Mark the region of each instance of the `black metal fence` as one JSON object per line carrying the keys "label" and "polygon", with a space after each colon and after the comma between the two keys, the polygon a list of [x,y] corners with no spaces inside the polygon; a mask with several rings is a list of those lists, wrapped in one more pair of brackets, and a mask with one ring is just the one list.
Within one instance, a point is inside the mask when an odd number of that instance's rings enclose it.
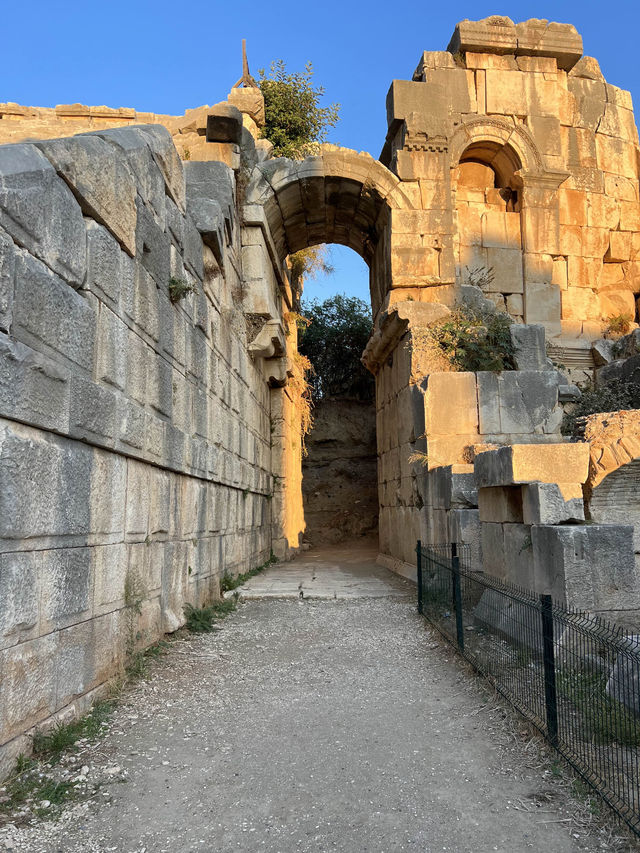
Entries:
{"label": "black metal fence", "polygon": [[640,638],[600,619],[568,609],[545,595],[539,595],[472,570],[467,545],[422,546],[418,541],[417,554],[418,584],[418,609],[513,705],[546,736],[558,751],[639,836],[640,827]]}

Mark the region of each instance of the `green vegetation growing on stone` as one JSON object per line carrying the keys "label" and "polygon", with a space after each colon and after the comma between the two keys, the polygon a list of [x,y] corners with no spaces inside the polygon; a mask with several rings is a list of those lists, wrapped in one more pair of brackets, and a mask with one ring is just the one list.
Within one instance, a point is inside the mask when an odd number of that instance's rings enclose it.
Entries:
{"label": "green vegetation growing on stone", "polygon": [[225,617],[235,610],[237,605],[235,599],[228,599],[200,608],[195,608],[190,604],[184,605],[184,612],[186,620],[186,627],[191,631],[195,633],[207,633],[214,630],[216,622]]}
{"label": "green vegetation growing on stone", "polygon": [[608,335],[625,335],[629,332],[633,318],[630,314],[619,314],[608,317],[606,333]]}
{"label": "green vegetation growing on stone", "polygon": [[263,68],[259,73],[259,85],[265,101],[265,125],[261,135],[273,143],[273,156],[300,159],[317,152],[319,144],[326,140],[328,130],[338,123],[340,105],[335,103],[323,108],[319,103],[324,93],[323,87],[313,85],[313,68],[311,62],[307,63],[303,72],[288,72],[284,61],[278,60],[271,64],[268,75]]}
{"label": "green vegetation growing on stone", "polygon": [[271,552],[269,559],[261,565],[235,576],[227,572],[224,573],[220,581],[220,591],[222,595],[225,592],[233,590],[244,584],[251,578],[259,574],[271,565],[278,562],[277,557]]}
{"label": "green vegetation growing on stone", "polygon": [[511,317],[501,312],[485,312],[464,306],[455,310],[447,317],[430,327],[429,335],[434,346],[444,357],[455,371],[487,371],[496,372],[515,369],[515,349],[510,333]]}
{"label": "green vegetation growing on stone", "polygon": [[179,302],[189,294],[195,291],[194,286],[183,279],[174,277],[171,277],[169,281],[168,290],[170,302],[171,301],[173,305]]}
{"label": "green vegetation growing on stone", "polygon": [[322,302],[315,300],[302,304],[301,311],[310,322],[307,326],[299,325],[299,351],[311,361],[314,371],[311,376],[312,396],[314,400],[330,397],[345,397],[366,401],[372,400],[374,393],[374,379],[359,360],[372,332],[371,312],[368,305],[358,298],[338,294]]}
{"label": "green vegetation growing on stone", "polygon": [[48,760],[53,763],[59,760],[61,754],[75,746],[78,740],[88,738],[94,738],[102,734],[106,726],[106,722],[116,706],[114,701],[105,700],[96,703],[88,714],[80,718],[67,723],[59,723],[47,732],[37,731],[33,737],[33,749],[34,755]]}
{"label": "green vegetation growing on stone", "polygon": [[577,422],[579,418],[599,413],[633,409],[640,409],[640,386],[617,378],[604,385],[582,391],[582,395],[579,401],[575,404],[570,412],[565,412],[561,428],[561,432],[565,435],[575,435],[577,431]]}

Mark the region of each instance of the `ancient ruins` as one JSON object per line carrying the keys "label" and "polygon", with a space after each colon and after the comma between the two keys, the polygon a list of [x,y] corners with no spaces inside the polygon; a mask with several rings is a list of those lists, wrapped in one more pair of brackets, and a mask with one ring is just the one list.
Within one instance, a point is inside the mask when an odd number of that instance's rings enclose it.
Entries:
{"label": "ancient ruins", "polygon": [[[640,384],[640,150],[629,93],[605,81],[596,60],[582,55],[582,39],[572,25],[496,18],[458,23],[447,51],[423,53],[411,80],[394,80],[387,95],[388,133],[379,159],[330,145],[300,163],[273,157],[260,132],[265,108],[259,88],[234,87],[226,102],[173,117],[74,104],[46,109],[0,104],[0,771],[10,766],[35,725],[86,709],[130,653],[182,625],[184,603],[202,604],[219,595],[219,577],[295,553],[304,530],[296,312],[300,293],[286,263],[290,253],[321,243],[339,243],[353,248],[369,264],[374,331],[363,357],[376,379],[380,562],[401,573],[412,573],[416,541],[471,543],[475,567],[637,629],[640,624],[640,411],[591,416],[578,442],[560,434],[562,417],[580,397],[579,384],[621,376]],[[424,332],[459,304],[481,304],[510,314],[518,369],[499,373],[436,370],[423,350]],[[628,332],[615,347],[607,331],[622,316]]]}

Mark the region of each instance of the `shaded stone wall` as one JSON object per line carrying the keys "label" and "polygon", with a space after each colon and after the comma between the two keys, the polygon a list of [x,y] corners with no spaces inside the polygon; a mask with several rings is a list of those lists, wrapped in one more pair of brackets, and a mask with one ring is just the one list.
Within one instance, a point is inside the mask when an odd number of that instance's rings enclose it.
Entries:
{"label": "shaded stone wall", "polygon": [[[243,303],[242,242],[248,240],[238,221],[234,172],[222,163],[182,164],[166,129],[147,125],[43,142],[0,147],[0,680],[0,769],[29,745],[23,733],[54,715],[80,711],[132,652],[184,623],[184,603],[202,604],[217,595],[220,573],[242,571],[265,562],[280,533],[271,526],[273,490],[271,410],[274,381],[286,382],[286,344],[281,326],[269,335],[270,346],[256,345],[256,324]],[[270,314],[282,320],[284,301],[268,254],[261,276]],[[179,301],[171,301],[174,286],[189,289]]]}
{"label": "shaded stone wall", "polygon": [[316,404],[313,411],[314,425],[306,440],[307,455],[302,460],[302,488],[306,529],[303,539],[314,545],[339,542],[365,536],[372,537],[377,536],[378,516],[376,425],[374,404],[345,399],[323,400]]}

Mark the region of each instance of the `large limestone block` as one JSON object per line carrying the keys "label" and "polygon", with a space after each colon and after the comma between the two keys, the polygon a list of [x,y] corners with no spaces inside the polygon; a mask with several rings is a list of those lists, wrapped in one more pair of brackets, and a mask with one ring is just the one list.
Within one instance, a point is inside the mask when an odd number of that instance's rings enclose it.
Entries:
{"label": "large limestone block", "polygon": [[479,21],[473,21],[465,20],[457,24],[447,49],[453,54],[469,52],[475,53],[514,54],[517,47],[517,40],[516,27],[513,21],[505,16],[492,16]]}
{"label": "large limestone block", "polygon": [[69,434],[74,437],[104,446],[114,447],[119,433],[118,413],[119,415],[118,398],[113,390],[101,386],[91,380],[76,376],[72,376],[70,382],[70,389]]}
{"label": "large limestone block", "polygon": [[527,325],[514,323],[510,327],[510,334],[515,350],[515,359],[518,370],[542,371],[548,368],[546,350],[546,334],[544,325],[527,324]]}
{"label": "large limestone block", "polygon": [[424,490],[427,502],[434,507],[447,510],[458,507],[475,508],[477,504],[477,494],[472,465],[448,465],[433,469],[425,473],[426,481]]}
{"label": "large limestone block", "polygon": [[228,234],[232,233],[235,212],[235,184],[233,171],[223,163],[215,162],[187,162],[185,166],[185,174],[187,201],[187,209],[204,241],[212,250],[219,264],[222,264],[222,255],[226,242],[225,228]]}
{"label": "large limestone block", "polygon": [[571,70],[581,58],[583,53],[582,38],[573,25],[533,19],[515,24],[517,40],[517,55],[534,56],[546,56],[555,58],[560,69],[567,71]]}
{"label": "large limestone block", "polygon": [[523,244],[526,251],[533,254],[542,254],[558,255],[560,228],[558,211],[552,206],[527,206],[522,211]]}
{"label": "large limestone block", "polygon": [[622,315],[629,319],[635,317],[635,298],[632,292],[625,290],[608,290],[600,292],[599,297],[602,318],[616,317]]}
{"label": "large limestone block", "polygon": [[41,593],[40,630],[43,634],[88,618],[92,615],[94,582],[92,548],[56,548],[44,552],[38,568]]}
{"label": "large limestone block", "polygon": [[46,141],[38,144],[40,149],[69,186],[80,205],[84,214],[91,217],[105,226],[132,256],[135,251],[136,203],[136,186],[135,177],[129,166],[123,153],[99,137],[75,136],[64,139]]}
{"label": "large limestone block", "polygon": [[240,144],[242,137],[243,123],[242,114],[238,108],[232,104],[221,102],[212,107],[207,118],[206,142],[236,144]]}
{"label": "large limestone block", "polygon": [[135,261],[122,251],[113,235],[104,227],[89,219],[87,226],[87,276],[83,287],[97,296],[100,300],[109,303],[117,309],[121,291],[127,293],[133,284],[133,273]]}
{"label": "large limestone block", "polygon": [[557,444],[518,444],[484,452],[477,455],[474,464],[474,472],[479,489],[494,486],[504,486],[522,484],[537,481],[548,483],[584,483],[588,477],[589,457],[589,446],[586,442]]}
{"label": "large limestone block", "polygon": [[11,326],[14,289],[14,277],[16,258],[16,250],[12,240],[4,231],[0,229],[0,331],[8,332]]}
{"label": "large limestone block", "polygon": [[188,213],[184,219],[184,262],[188,269],[201,281],[205,278],[204,262],[203,239],[194,221]]}
{"label": "large limestone block", "polygon": [[96,375],[98,380],[114,387],[123,392],[126,384],[127,353],[126,349],[129,335],[129,329],[121,319],[106,306],[101,306],[98,327],[96,362]]}
{"label": "large limestone block", "polygon": [[560,483],[531,483],[522,487],[522,499],[524,523],[529,525],[536,524],[558,524],[566,522],[585,521],[584,503],[580,484]]}
{"label": "large limestone block", "polygon": [[535,587],[535,578],[533,556],[530,531],[531,529],[528,525],[519,523],[504,523],[503,527],[506,576],[507,581],[523,588],[530,589]]}
{"label": "large limestone block", "polygon": [[124,506],[124,460],[112,454],[96,451],[84,444],[0,420],[0,471],[3,487],[0,491],[0,551],[16,550],[16,541],[46,537],[85,537],[90,534],[121,535]]}
{"label": "large limestone block", "polygon": [[111,128],[105,131],[97,131],[84,135],[88,139],[99,139],[112,150],[116,159],[124,161],[134,176],[136,191],[148,206],[159,226],[164,229],[166,223],[165,182],[145,137],[139,132],[139,128]]}
{"label": "large limestone block", "polygon": [[482,372],[477,374],[480,421],[480,432],[484,435],[498,434],[527,435],[556,432],[559,426],[561,413],[558,407],[558,384],[557,375],[551,370],[519,370],[517,371],[506,371],[501,374]]}
{"label": "large limestone block", "polygon": [[2,672],[2,701],[0,705],[0,740],[4,742],[22,733],[53,714],[57,710],[56,701],[56,669],[59,635],[55,633],[17,645],[0,653],[0,672]]}
{"label": "large limestone block", "polygon": [[0,649],[31,638],[37,628],[39,615],[38,561],[35,552],[29,553],[12,553],[0,555]]}
{"label": "large limestone block", "polygon": [[467,74],[474,74],[460,68],[426,71],[430,82],[426,83],[400,80],[393,80],[387,96],[387,114],[389,125],[395,120],[405,120],[415,114],[419,121],[422,129],[432,136],[442,136],[446,134],[446,118],[450,112],[459,113],[468,113],[472,111],[472,101]]}
{"label": "large limestone block", "polygon": [[47,266],[28,255],[21,255],[16,266],[15,300],[12,331],[14,336],[36,350],[51,357],[62,365],[68,364],[87,372],[92,371],[96,331],[96,314],[88,301],[51,272]]}
{"label": "large limestone block", "polygon": [[0,333],[0,416],[63,433],[67,431],[69,423],[69,376],[53,362],[39,353],[11,338]]}
{"label": "large limestone block", "polygon": [[627,142],[621,139],[596,133],[596,151],[598,168],[606,172],[610,172],[632,180],[637,178],[638,173],[637,158],[637,145],[632,142]]}
{"label": "large limestone block", "polygon": [[529,281],[525,283],[524,296],[525,320],[527,324],[537,324],[541,323],[552,328],[559,325],[561,314],[561,290],[556,284],[542,283]]}
{"label": "large limestone block", "polygon": [[[136,256],[137,266],[142,265],[150,273],[158,287],[164,288],[168,286],[171,275],[170,258],[171,260],[170,239],[164,230],[155,220],[150,209],[138,195],[136,199],[137,212],[136,235]],[[144,319],[141,315],[136,318],[139,323]]]}
{"label": "large limestone block", "polygon": [[67,185],[57,174],[50,162],[34,145],[21,144],[0,147],[0,224],[16,243],[41,260],[53,271],[74,287],[80,286],[84,278],[86,266],[86,244],[85,227],[81,209]]}
{"label": "large limestone block", "polygon": [[[56,664],[56,704],[58,708],[64,707],[77,698],[103,683],[117,673],[121,664],[126,631],[121,615],[116,613],[111,613],[69,627],[60,632]],[[143,604],[138,626],[141,633],[145,631],[145,618],[147,607]],[[150,632],[145,635],[152,638],[159,634]]]}
{"label": "large limestone block", "polygon": [[449,531],[449,541],[468,546],[469,561],[463,566],[471,571],[478,571],[482,570],[481,526],[477,509],[453,509],[448,513]]}
{"label": "large limestone block", "polygon": [[158,182],[159,173],[167,193],[183,213],[185,209],[185,190],[183,166],[169,131],[161,125],[142,125],[144,126],[112,128],[95,132],[100,136],[117,146],[125,152],[131,166],[138,178],[140,192],[153,209],[163,227],[165,222],[165,214],[163,198],[164,191],[161,198]]}
{"label": "large limestone block", "polygon": [[589,525],[563,525],[559,526],[535,525],[531,528],[537,591],[548,593],[572,607],[598,613],[615,612],[622,615],[625,611],[635,613],[640,610],[640,581],[634,559],[632,526],[593,524]]}
{"label": "large limestone block", "polygon": [[578,321],[599,320],[602,314],[599,295],[592,290],[585,288],[570,288],[562,293],[562,302],[561,315],[563,320],[580,320]]}
{"label": "large limestone block", "polygon": [[484,572],[493,577],[505,580],[507,576],[507,568],[505,560],[504,545],[504,532],[502,523],[486,523],[480,523],[480,535],[482,554],[482,567]]}
{"label": "large limestone block", "polygon": [[469,435],[443,435],[427,436],[428,466],[430,470],[442,466],[466,464],[473,448],[478,443],[479,437],[477,432]]}
{"label": "large limestone block", "polygon": [[478,493],[478,500],[479,518],[481,522],[489,522],[502,523],[506,522],[517,523],[523,523],[523,509],[522,488],[518,486],[499,487],[479,488]]}
{"label": "large limestone block", "polygon": [[229,92],[228,99],[229,103],[239,109],[242,113],[250,116],[259,128],[265,125],[265,113],[264,96],[259,88],[249,87],[235,87]]}
{"label": "large limestone block", "polygon": [[425,421],[427,437],[478,434],[478,408],[475,373],[453,373],[433,373],[428,376],[424,401],[425,405]]}
{"label": "large limestone block", "polygon": [[529,111],[529,107],[526,88],[525,75],[518,71],[488,70],[485,72],[486,86],[486,105],[487,113],[527,115]]}
{"label": "large limestone block", "polygon": [[545,370],[541,371],[505,371],[499,377],[499,399],[501,432],[508,434],[526,434],[556,431],[558,424],[558,392],[557,377],[552,371]]}
{"label": "large limestone block", "polygon": [[524,288],[523,279],[522,252],[518,249],[490,247],[486,249],[486,265],[494,271],[494,279],[486,288],[487,292],[512,293],[522,293]]}

